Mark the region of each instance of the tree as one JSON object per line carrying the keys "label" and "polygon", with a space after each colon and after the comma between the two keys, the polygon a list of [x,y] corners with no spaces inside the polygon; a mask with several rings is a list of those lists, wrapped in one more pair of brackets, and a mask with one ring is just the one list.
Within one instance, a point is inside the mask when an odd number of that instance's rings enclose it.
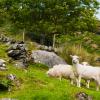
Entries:
{"label": "tree", "polygon": [[99,6],[99,4],[97,0],[1,0],[0,3],[1,7],[0,8],[3,12],[3,13],[6,12],[7,18],[12,22],[13,26],[17,27],[19,29],[23,30],[23,35],[24,37],[24,33],[31,30],[39,34],[41,34],[41,33],[46,36],[51,35],[51,36],[55,34],[68,34],[71,32],[82,31],[80,32],[87,31],[93,32],[96,24],[96,19],[94,15],[94,14]]}

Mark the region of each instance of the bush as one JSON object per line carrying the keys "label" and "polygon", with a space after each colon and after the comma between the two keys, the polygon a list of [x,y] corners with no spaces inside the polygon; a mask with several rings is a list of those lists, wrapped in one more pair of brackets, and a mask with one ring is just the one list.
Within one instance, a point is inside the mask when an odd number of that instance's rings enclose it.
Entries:
{"label": "bush", "polygon": [[56,37],[56,45],[59,46],[63,44],[66,44],[67,43],[71,45],[76,44],[76,45],[80,45],[90,53],[94,53],[93,52],[100,54],[100,45],[99,47],[100,41],[100,36],[97,35],[89,32],[85,32],[80,34],[74,35],[67,35],[69,34],[65,35],[60,35]]}
{"label": "bush", "polygon": [[8,89],[11,85],[11,81],[10,81],[6,79],[2,79],[1,81],[0,79],[0,91],[8,90]]}

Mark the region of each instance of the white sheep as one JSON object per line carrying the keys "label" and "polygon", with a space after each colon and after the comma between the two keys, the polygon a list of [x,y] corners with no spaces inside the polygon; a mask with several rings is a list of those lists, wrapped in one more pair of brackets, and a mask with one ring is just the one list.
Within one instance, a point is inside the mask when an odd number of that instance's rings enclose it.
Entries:
{"label": "white sheep", "polygon": [[85,66],[90,64],[87,62],[82,62],[81,64]]}
{"label": "white sheep", "polygon": [[[86,86],[88,89],[90,85],[88,84],[90,84],[90,80],[88,79],[87,81],[85,78]],[[87,62],[82,62],[81,64],[84,66],[88,66],[90,64]]]}
{"label": "white sheep", "polygon": [[53,66],[54,67],[48,70],[50,71],[47,71],[47,75],[53,77],[58,77],[61,81],[62,77],[66,78],[70,78],[71,82],[72,85],[73,83],[73,82],[75,79],[74,73],[72,69],[72,66],[70,65],[61,64],[57,65]]}
{"label": "white sheep", "polygon": [[86,65],[79,64],[79,57],[75,55],[74,56],[70,55],[71,56],[73,65],[76,70],[78,80],[77,81],[77,86],[80,87],[81,78],[88,80],[94,79],[96,83],[97,86],[96,87],[97,92],[99,90],[100,82],[100,68],[99,67],[95,67],[88,65],[84,66]]}

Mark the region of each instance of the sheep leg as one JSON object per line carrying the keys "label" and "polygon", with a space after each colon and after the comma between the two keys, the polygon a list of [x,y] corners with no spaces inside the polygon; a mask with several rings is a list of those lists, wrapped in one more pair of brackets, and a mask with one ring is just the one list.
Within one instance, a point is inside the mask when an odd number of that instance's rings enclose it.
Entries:
{"label": "sheep leg", "polygon": [[81,81],[81,76],[79,76],[78,79],[78,87],[81,87],[81,83],[80,85]]}
{"label": "sheep leg", "polygon": [[89,88],[90,80],[87,80],[86,85],[87,88]]}
{"label": "sheep leg", "polygon": [[100,81],[98,79],[97,82],[96,86],[97,84],[96,88],[96,91],[99,91]]}
{"label": "sheep leg", "polygon": [[96,91],[99,91],[99,86],[97,86],[96,89]]}
{"label": "sheep leg", "polygon": [[78,79],[76,79],[77,85],[78,88]]}

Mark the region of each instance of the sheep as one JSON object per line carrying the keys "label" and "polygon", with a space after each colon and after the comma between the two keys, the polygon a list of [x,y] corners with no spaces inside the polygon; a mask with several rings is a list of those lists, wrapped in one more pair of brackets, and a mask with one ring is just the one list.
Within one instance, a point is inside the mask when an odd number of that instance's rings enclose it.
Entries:
{"label": "sheep", "polygon": [[82,62],[81,64],[85,66],[90,64],[87,62]]}
{"label": "sheep", "polygon": [[[88,88],[90,87],[89,83],[90,85],[90,80],[86,80],[85,78],[86,86]],[[81,64],[85,66],[90,64],[87,62],[82,62]]]}
{"label": "sheep", "polygon": [[[89,88],[90,80],[86,80],[85,78],[86,86],[88,88]],[[81,64],[85,66],[90,64],[87,62],[82,62]]]}
{"label": "sheep", "polygon": [[72,63],[75,69],[77,74],[77,79],[78,77],[77,82],[77,87],[82,87],[80,86],[81,78],[88,80],[94,79],[94,80],[96,83],[96,90],[99,91],[100,81],[100,68],[98,67],[94,67],[89,65],[85,65],[79,64],[79,57],[75,55],[74,56],[70,55],[72,59]]}
{"label": "sheep", "polygon": [[53,77],[58,77],[60,80],[61,82],[62,77],[66,78],[70,78],[71,82],[72,85],[73,83],[75,78],[74,73],[72,69],[72,66],[70,65],[61,64],[53,66],[53,68],[50,68],[48,72],[47,70],[47,75]]}

